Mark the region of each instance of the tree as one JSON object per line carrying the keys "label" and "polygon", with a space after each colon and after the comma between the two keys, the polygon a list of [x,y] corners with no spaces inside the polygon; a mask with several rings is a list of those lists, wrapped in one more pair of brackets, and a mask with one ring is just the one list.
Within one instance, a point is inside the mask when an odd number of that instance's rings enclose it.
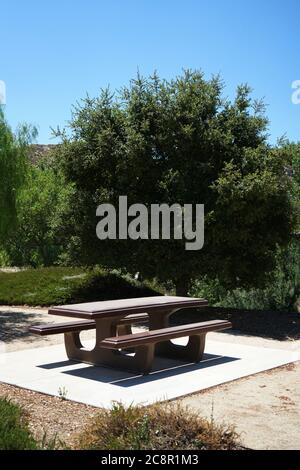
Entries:
{"label": "tree", "polygon": [[2,245],[10,264],[21,266],[30,265],[35,267],[40,266],[49,266],[58,261],[63,252],[63,248],[59,228],[61,224],[60,219],[64,214],[69,203],[69,197],[72,191],[72,185],[65,183],[61,174],[52,167],[52,163],[49,155],[46,156],[49,161],[41,160],[34,164],[29,164],[27,169],[26,180],[20,190],[17,205],[17,222],[14,230],[8,234]]}
{"label": "tree", "polygon": [[281,139],[279,142],[279,151],[286,153],[286,159],[289,164],[286,168],[286,172],[292,177],[293,184],[290,192],[295,211],[297,215],[297,226],[296,233],[298,242],[299,240],[300,214],[300,142],[291,142],[285,139]]}
{"label": "tree", "polygon": [[26,170],[26,160],[29,143],[36,135],[36,130],[25,125],[19,127],[15,135],[6,122],[3,112],[0,107],[0,239],[4,239],[12,228],[16,225],[16,208],[19,191],[24,181]]}
{"label": "tree", "polygon": [[[57,133],[63,139],[56,153],[67,181],[74,183],[75,190],[72,206],[65,220],[63,231],[68,236],[69,252],[74,261],[92,264],[99,263],[112,267],[125,267],[129,272],[139,271],[144,277],[155,277],[162,281],[173,280],[178,294],[186,294],[192,279],[204,275],[218,276],[226,286],[258,285],[264,281],[264,275],[274,267],[274,249],[287,243],[294,224],[293,213],[288,195],[290,179],[285,170],[285,153],[271,148],[267,142],[267,120],[263,104],[252,100],[250,88],[245,85],[238,87],[235,100],[231,102],[222,98],[223,84],[218,76],[206,81],[201,72],[187,71],[172,81],[161,80],[156,74],[147,79],[138,76],[129,86],[114,95],[105,89],[95,100],[88,97],[75,107],[69,129]],[[198,251],[185,251],[185,240],[98,240],[95,234],[96,208],[100,203],[109,202],[117,207],[119,195],[128,195],[128,205],[139,202],[148,206],[153,203],[205,204],[205,241],[203,249]]]}

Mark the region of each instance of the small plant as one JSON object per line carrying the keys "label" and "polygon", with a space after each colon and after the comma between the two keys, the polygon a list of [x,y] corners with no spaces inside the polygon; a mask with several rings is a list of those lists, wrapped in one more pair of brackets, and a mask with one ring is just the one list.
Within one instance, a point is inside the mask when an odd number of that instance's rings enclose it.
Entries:
{"label": "small plant", "polygon": [[24,413],[18,405],[14,404],[6,398],[0,400],[0,450],[32,450],[40,448],[28,428]]}
{"label": "small plant", "polygon": [[125,407],[122,403],[114,403],[111,410],[102,410],[78,437],[74,447],[80,449],[111,450],[138,450],[142,449],[159,450],[172,449],[181,450],[226,450],[239,448],[238,436],[231,426],[217,425],[211,420],[204,419],[196,413],[185,407],[173,404],[156,404],[148,407],[134,406]]}
{"label": "small plant", "polygon": [[58,391],[58,395],[61,400],[66,400],[68,392],[68,391],[64,385],[63,387],[59,387]]}
{"label": "small plant", "polygon": [[136,427],[133,429],[132,436],[133,449],[138,450],[143,449],[145,444],[149,443],[150,437],[150,418],[146,412],[137,423]]}
{"label": "small plant", "polygon": [[44,432],[44,433],[41,440],[39,444],[40,448],[44,450],[58,450],[67,449],[67,447],[65,443],[59,438],[57,434],[55,434],[51,437],[48,437],[47,432]]}

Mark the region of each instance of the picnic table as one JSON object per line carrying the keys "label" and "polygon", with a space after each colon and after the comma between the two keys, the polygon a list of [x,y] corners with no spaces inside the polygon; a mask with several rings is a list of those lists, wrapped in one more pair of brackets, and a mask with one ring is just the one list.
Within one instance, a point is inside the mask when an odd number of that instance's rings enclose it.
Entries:
{"label": "picnic table", "polygon": [[[34,326],[30,328],[31,332],[41,335],[64,333],[66,353],[69,359],[102,366],[115,367],[146,374],[150,372],[155,355],[174,358],[198,363],[202,358],[204,350],[206,334],[211,331],[223,330],[231,327],[230,322],[219,320],[186,324],[169,327],[169,317],[180,309],[184,315],[184,309],[205,307],[209,304],[205,299],[185,297],[167,296],[149,297],[92,302],[52,307],[47,312],[51,315],[58,315],[82,320],[66,323]],[[90,350],[84,348],[80,340],[80,332],[89,329],[96,329],[96,340],[94,348]],[[149,330],[132,334],[131,325],[136,324],[148,322]],[[174,344],[171,339],[188,336],[189,340],[186,346]]]}

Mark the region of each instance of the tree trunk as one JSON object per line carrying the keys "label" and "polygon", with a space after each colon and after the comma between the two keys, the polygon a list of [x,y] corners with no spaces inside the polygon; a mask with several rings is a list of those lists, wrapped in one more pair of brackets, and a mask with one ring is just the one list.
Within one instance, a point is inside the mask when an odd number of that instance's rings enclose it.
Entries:
{"label": "tree trunk", "polygon": [[176,294],[177,296],[181,296],[186,297],[188,294],[188,292],[190,284],[190,280],[187,278],[181,278],[176,280],[175,279]]}

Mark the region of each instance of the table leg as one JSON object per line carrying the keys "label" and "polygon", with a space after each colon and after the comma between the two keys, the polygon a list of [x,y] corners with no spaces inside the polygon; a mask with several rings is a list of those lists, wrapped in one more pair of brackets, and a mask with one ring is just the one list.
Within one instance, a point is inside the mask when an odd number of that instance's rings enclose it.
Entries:
{"label": "table leg", "polygon": [[[205,347],[206,333],[201,335],[196,335],[190,336],[187,345],[178,345],[169,340],[157,344],[155,348],[155,355],[169,358],[189,361],[194,362],[198,362],[202,360]],[[149,313],[149,330],[160,329],[169,327],[169,317],[179,309],[175,310]]]}
{"label": "table leg", "polygon": [[147,374],[151,368],[154,356],[155,345],[153,344],[139,346],[134,349],[135,355],[130,355],[123,350],[118,351],[101,348],[101,341],[106,337],[116,336],[117,326],[115,319],[107,318],[106,319],[96,320],[96,344],[93,350],[86,350],[82,345],[80,338],[80,333],[76,332],[70,333],[65,333],[65,345],[67,354],[69,359],[87,363],[99,366],[111,367],[120,369]]}
{"label": "table leg", "polygon": [[116,336],[116,324],[109,317],[108,319],[96,320],[96,345],[92,350],[88,350],[84,348],[80,340],[80,332],[70,332],[64,334],[65,338],[65,346],[67,355],[69,359],[94,364],[99,364],[105,362],[109,360],[111,351],[100,348],[98,345],[101,340],[107,337]]}

